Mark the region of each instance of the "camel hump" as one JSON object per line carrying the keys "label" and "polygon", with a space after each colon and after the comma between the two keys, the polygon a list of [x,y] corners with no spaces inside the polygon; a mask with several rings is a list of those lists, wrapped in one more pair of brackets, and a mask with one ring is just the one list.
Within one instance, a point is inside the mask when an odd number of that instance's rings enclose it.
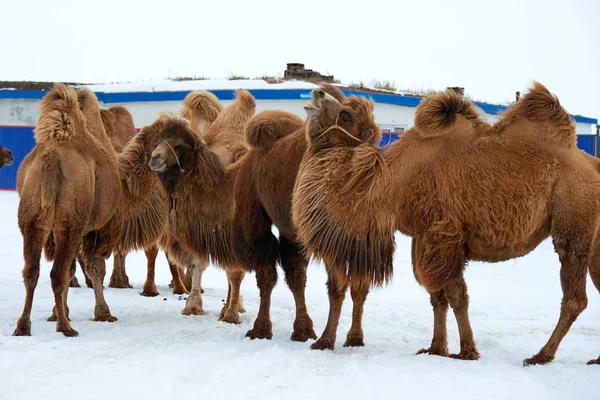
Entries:
{"label": "camel hump", "polygon": [[457,116],[461,115],[470,120],[474,120],[479,118],[479,113],[473,104],[467,99],[452,90],[447,91],[434,94],[424,98],[417,108],[415,115],[414,126],[423,134],[429,136],[434,136],[445,133],[456,122]]}
{"label": "camel hump", "polygon": [[256,101],[252,94],[247,90],[237,90],[235,97],[235,103],[237,108],[241,111],[248,115],[254,115],[256,108]]}
{"label": "camel hump", "polygon": [[223,109],[223,107],[216,96],[212,93],[207,91],[195,91],[188,94],[184,99],[184,107],[181,112],[182,116],[192,122],[194,128],[198,133],[203,133],[207,125],[215,121]]}
{"label": "camel hump", "polygon": [[84,122],[83,115],[80,109],[77,92],[63,84],[58,84],[41,99],[39,107],[40,113],[35,130],[35,138],[38,143],[56,143],[73,138],[84,126]]}
{"label": "camel hump", "polygon": [[301,128],[303,121],[297,116],[291,113],[279,110],[266,110],[257,114],[248,121],[245,127],[245,137],[249,145],[255,148],[268,148],[279,139],[288,135]]}
{"label": "camel hump", "polygon": [[533,122],[538,122],[543,124],[548,129],[543,129],[546,139],[552,140],[555,144],[562,145],[569,147],[576,147],[576,133],[575,124],[571,119],[570,115],[561,105],[557,97],[550,92],[545,86],[538,82],[534,81],[532,88],[516,103],[505,113],[509,122],[521,117]]}
{"label": "camel hump", "polygon": [[101,109],[100,112],[101,117],[104,128],[108,137],[112,139],[115,135],[116,127],[116,121],[117,119],[115,114],[110,110],[105,109]]}

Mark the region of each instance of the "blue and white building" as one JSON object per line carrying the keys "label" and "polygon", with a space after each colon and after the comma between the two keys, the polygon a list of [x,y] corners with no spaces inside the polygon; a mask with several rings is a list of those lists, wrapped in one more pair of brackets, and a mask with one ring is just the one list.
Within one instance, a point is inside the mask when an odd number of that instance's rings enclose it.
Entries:
{"label": "blue and white building", "polygon": [[[268,109],[278,109],[292,112],[304,118],[305,114],[303,107],[310,98],[310,91],[318,86],[311,83],[291,81],[278,84],[269,84],[261,80],[207,80],[205,81],[185,81],[181,82],[165,81],[142,83],[96,85],[89,86],[96,94],[103,108],[121,104],[128,108],[133,116],[136,127],[140,128],[153,122],[160,111],[181,109],[184,97],[192,90],[208,90],[214,93],[225,106],[231,103],[237,89],[248,89],[257,100],[257,112]],[[15,164],[0,169],[0,189],[14,189],[16,185],[16,175],[19,164],[35,145],[33,131],[39,112],[38,107],[40,99],[44,96],[45,91],[0,90],[0,145],[9,148],[15,157]],[[415,109],[422,98],[392,93],[369,93],[347,90],[346,95],[358,95],[372,98],[375,103],[375,117],[384,134],[381,145],[392,142],[413,125]],[[597,148],[600,144],[597,138],[597,119],[575,115],[571,117],[576,123],[578,145],[587,152],[595,156],[599,154]],[[505,110],[506,106],[480,103],[475,103],[490,122],[496,121],[498,114]]]}

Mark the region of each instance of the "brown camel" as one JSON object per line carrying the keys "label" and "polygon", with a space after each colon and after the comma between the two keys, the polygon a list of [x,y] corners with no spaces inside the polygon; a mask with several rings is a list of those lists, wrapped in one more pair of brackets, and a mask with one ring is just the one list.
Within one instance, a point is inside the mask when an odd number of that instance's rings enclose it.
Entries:
{"label": "brown camel", "polygon": [[[130,140],[137,134],[132,116],[126,108],[122,106],[114,106],[106,110],[101,110],[102,119],[107,135],[111,141],[116,152],[121,154]],[[146,249],[145,247],[144,251],[148,261],[147,266],[147,277],[140,295],[148,297],[153,297],[159,294],[156,288],[155,281],[155,265],[159,247],[155,244]],[[109,287],[114,288],[132,288],[129,282],[125,267],[125,262],[126,254],[115,253],[113,271],[110,280]],[[173,278],[173,294],[181,294],[188,293],[183,283],[180,271],[169,259],[167,254],[167,258]]]}
{"label": "brown camel", "polygon": [[[207,125],[191,117],[197,128],[193,130],[186,119],[175,116],[163,116],[148,129],[159,131],[158,145],[152,154],[151,166],[159,175],[165,188],[171,195],[170,233],[184,249],[193,253],[196,261],[192,270],[192,287],[182,314],[204,314],[200,287],[202,274],[210,258],[226,271],[229,284],[227,300],[218,319],[231,323],[239,323],[239,312],[244,312],[239,291],[246,270],[235,260],[230,243],[230,232],[233,196],[233,184],[238,171],[236,162],[246,151],[243,130],[246,123],[255,112],[255,100],[248,91],[238,91],[234,102],[219,113],[215,120]],[[176,249],[169,248],[170,253],[177,253]],[[202,136],[196,131],[201,131],[206,127]],[[192,93],[186,100],[199,93]]]}
{"label": "brown camel", "polygon": [[[460,337],[460,353],[452,357],[471,360],[479,358],[468,316],[468,296],[463,271],[468,260],[497,262],[525,255],[550,235],[560,259],[563,296],[558,323],[549,340],[536,355],[525,360],[524,365],[543,364],[553,360],[559,344],[577,317],[586,307],[586,274],[588,269],[596,287],[600,290],[600,256],[597,252],[600,209],[600,163],[577,149],[574,124],[557,99],[541,84],[537,83],[492,126],[482,119],[472,103],[451,91],[427,97],[417,108],[414,127],[383,151],[363,140],[368,131],[352,130],[356,115],[355,108],[346,106],[318,91],[313,94],[315,106],[311,113],[310,143],[294,193],[294,220],[309,253],[325,260],[336,259],[342,268],[329,276],[349,277],[352,286],[353,271],[365,280],[380,282],[379,276],[391,269],[391,256],[387,251],[392,246],[394,229],[412,237],[413,274],[430,294],[434,313],[434,331],[431,346],[418,352],[448,356],[446,318],[449,304],[455,313]],[[369,252],[359,259],[355,248],[345,246],[347,242],[362,243]],[[377,263],[381,249],[386,249],[383,263]]]}
{"label": "brown camel", "polygon": [[1,168],[6,165],[9,166],[13,164],[14,160],[14,156],[13,156],[11,151],[7,148],[0,146],[0,168]]}
{"label": "brown camel", "polygon": [[[109,195],[117,200],[118,207],[112,203],[111,207],[112,217],[102,226],[85,234],[81,248],[82,258],[86,265],[86,271],[92,282],[96,299],[94,321],[116,321],[104,299],[103,290],[103,282],[105,275],[105,259],[115,252],[125,254],[134,249],[150,248],[160,241],[166,231],[169,211],[167,194],[155,173],[148,168],[149,155],[156,145],[154,137],[141,133],[135,136],[127,145],[121,154],[117,157],[104,128],[97,99],[93,93],[85,88],[79,95],[79,106],[84,118],[86,128],[96,141],[104,145],[103,152],[110,158],[114,155],[116,164],[116,181],[118,185],[117,196],[109,190],[111,185],[99,186],[96,190],[94,204],[99,204],[103,197]],[[29,165],[27,169],[19,172],[21,182],[28,177],[33,166]],[[46,246],[46,257],[52,258],[51,246]],[[56,257],[60,256],[58,239],[56,243]],[[53,313],[61,320],[60,310],[55,309]],[[95,182],[102,182],[101,177],[96,176]],[[35,157],[36,149],[27,157]],[[76,176],[79,170],[75,169],[71,175]],[[65,114],[58,110],[55,114],[59,116]],[[70,128],[69,120],[62,124]],[[76,335],[76,331],[70,329],[69,334]],[[53,234],[56,240],[56,228]],[[54,126],[49,127],[53,129],[59,129]],[[94,186],[90,189],[94,194]],[[73,262],[72,273],[75,266]]]}
{"label": "brown camel", "polygon": [[[285,280],[294,297],[296,305],[296,313],[291,340],[304,341],[316,337],[311,319],[308,314],[305,300],[306,270],[308,261],[298,242],[296,230],[291,218],[291,203],[293,188],[300,163],[307,146],[303,121],[293,114],[281,111],[263,111],[251,119],[246,128],[247,140],[251,147],[248,153],[241,161],[240,174],[235,186],[235,200],[233,236],[232,241],[237,258],[250,269],[256,271],[257,284],[260,291],[260,305],[259,312],[253,327],[246,335],[251,338],[268,339],[272,338],[272,323],[270,317],[271,293],[277,281],[276,263],[280,262],[285,274]],[[323,89],[340,100],[344,99],[343,93],[335,86],[324,84]],[[273,234],[271,229],[274,224],[279,229],[279,241]]]}
{"label": "brown camel", "polygon": [[48,92],[40,102],[40,114],[35,131],[36,145],[28,156],[28,160],[19,169],[17,187],[20,198],[18,217],[19,226],[23,236],[25,265],[23,275],[26,291],[25,306],[14,333],[18,336],[31,334],[30,316],[35,288],[39,277],[41,252],[52,232],[55,244],[54,261],[50,276],[55,299],[55,313],[57,317],[57,330],[67,336],[76,336],[77,332],[71,326],[68,318],[67,297],[69,283],[75,272],[75,256],[85,234],[100,229],[112,219],[121,197],[121,188],[117,161],[114,151],[105,149],[95,130],[99,126],[96,121],[90,121],[79,108],[77,92],[59,83],[55,88]]}

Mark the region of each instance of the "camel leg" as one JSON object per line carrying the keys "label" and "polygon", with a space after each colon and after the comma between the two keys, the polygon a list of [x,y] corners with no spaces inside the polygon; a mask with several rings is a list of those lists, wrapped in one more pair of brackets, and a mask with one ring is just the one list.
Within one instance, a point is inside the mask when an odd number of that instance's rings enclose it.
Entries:
{"label": "camel leg", "polygon": [[239,316],[240,294],[240,287],[246,273],[241,269],[234,267],[226,268],[229,289],[226,303],[223,308],[220,315],[219,320],[228,323],[239,324],[240,322]]}
{"label": "camel leg", "polygon": [[[598,292],[600,292],[600,249],[597,243],[592,261],[590,265],[589,271],[591,279]],[[600,355],[597,359],[591,360],[586,364],[590,365],[600,365]]]}
{"label": "camel leg", "polygon": [[87,288],[93,288],[93,285],[91,280],[88,275],[87,268],[84,258],[78,254],[77,258],[76,258],[84,275],[86,283]]}
{"label": "camel leg", "polygon": [[258,314],[254,324],[253,328],[246,333],[246,337],[253,339],[271,339],[273,335],[272,330],[272,324],[270,316],[271,295],[277,281],[277,272],[275,264],[259,266],[256,270],[256,279],[260,294],[260,304]]}
{"label": "camel leg", "polygon": [[460,352],[449,356],[453,358],[465,360],[478,360],[479,354],[475,342],[468,314],[469,297],[467,293],[467,286],[461,273],[459,277],[444,286],[444,292],[448,301],[454,312],[458,327],[460,340]]}
{"label": "camel leg", "polygon": [[307,261],[303,255],[299,245],[291,241],[285,237],[280,236],[280,250],[281,262],[285,275],[286,282],[294,297],[296,308],[296,315],[293,327],[293,332],[290,340],[304,342],[310,339],[316,339],[317,337],[313,327],[313,322],[308,314],[305,297],[305,291],[307,276]]}
{"label": "camel leg", "polygon": [[364,336],[362,328],[362,319],[364,306],[369,290],[369,286],[366,284],[359,284],[361,285],[351,286],[351,296],[353,303],[352,324],[350,329],[348,332],[344,347],[359,347],[364,346]]}
{"label": "camel leg", "polygon": [[109,284],[109,288],[133,288],[133,286],[129,284],[129,279],[126,273],[125,263],[126,255],[121,253],[115,253],[114,256],[113,270]]}
{"label": "camel leg", "polygon": [[202,275],[208,265],[207,261],[194,260],[193,264],[192,275],[192,287],[184,308],[181,312],[184,315],[204,315],[201,293],[201,287]]}
{"label": "camel leg", "polygon": [[42,250],[47,237],[50,231],[34,222],[22,229],[24,242],[24,252],[25,265],[22,274],[26,291],[24,307],[23,312],[17,323],[13,336],[31,336],[31,324],[30,317],[35,290],[38,282],[40,271],[40,262]]}
{"label": "camel leg", "polygon": [[[68,320],[70,321],[69,315],[68,300],[67,302],[68,294],[68,289],[63,296],[65,311],[66,309],[66,315]],[[58,321],[56,306],[54,306],[53,309],[51,316],[46,320],[50,322],[54,322]],[[76,262],[75,258],[74,258],[71,264],[70,271],[70,276],[74,278],[76,271]],[[72,278],[71,281],[72,283]]]}
{"label": "camel leg", "polygon": [[143,291],[139,294],[146,297],[154,297],[159,295],[155,283],[155,266],[156,260],[158,253],[158,246],[154,245],[147,249],[144,249],[147,260],[147,277],[143,287]]}
{"label": "camel leg", "polygon": [[93,257],[92,259],[87,259],[86,262],[89,275],[93,285],[96,305],[95,306],[95,313],[94,321],[113,322],[117,321],[116,317],[112,316],[108,305],[105,300],[103,292],[103,282],[106,272],[106,266],[105,259],[97,257]]}
{"label": "camel leg", "polygon": [[338,324],[347,287],[347,282],[339,283],[329,274],[327,284],[329,299],[329,313],[326,326],[321,336],[316,342],[311,345],[311,349],[316,350],[334,350]]}
{"label": "camel leg", "polygon": [[172,275],[172,282],[169,286],[173,288],[173,294],[188,294],[189,292],[182,280],[181,273],[179,266],[172,262],[169,257],[168,253],[165,250],[165,256],[166,256],[170,271]]}
{"label": "camel leg", "polygon": [[[537,354],[530,358],[524,360],[524,365],[546,364],[554,359],[557,350],[560,343],[578,316],[587,306],[586,283],[586,277],[589,261],[588,251],[591,246],[582,240],[566,240],[562,238],[554,241],[556,251],[559,255],[561,263],[560,277],[563,294],[561,305],[559,320],[553,332],[548,341],[540,350]],[[579,237],[587,236],[583,231]]]}
{"label": "camel leg", "polygon": [[[188,291],[190,291],[192,287],[193,271],[193,266],[187,266],[183,272],[182,280],[184,284]],[[201,287],[201,293],[204,293],[204,291]]]}
{"label": "camel leg", "polygon": [[82,236],[81,232],[67,228],[55,231],[55,237],[57,245],[56,257],[50,274],[55,300],[55,312],[57,319],[56,331],[61,332],[68,337],[78,336],[78,332],[71,327],[68,317],[68,313],[66,305],[66,297],[70,282],[72,278],[73,265],[79,245],[79,240]]}
{"label": "camel leg", "polygon": [[81,286],[78,281],[77,277],[75,276],[74,275],[71,281],[69,286],[73,288],[80,288]]}
{"label": "camel leg", "polygon": [[426,349],[425,348],[418,351],[417,354],[422,354],[424,353],[441,356],[448,356],[447,324],[448,302],[443,290],[441,290],[430,294],[430,301],[433,308],[434,318],[434,329],[432,342],[430,347]]}

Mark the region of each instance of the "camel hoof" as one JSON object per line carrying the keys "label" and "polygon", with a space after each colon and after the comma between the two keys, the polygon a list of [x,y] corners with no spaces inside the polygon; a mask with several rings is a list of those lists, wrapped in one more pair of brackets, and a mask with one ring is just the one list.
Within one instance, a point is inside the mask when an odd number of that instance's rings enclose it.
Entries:
{"label": "camel hoof", "polygon": [[587,362],[587,365],[600,365],[600,356],[598,359],[594,359]]}
{"label": "camel hoof", "polygon": [[312,328],[304,329],[295,329],[290,338],[290,340],[300,342],[305,342],[310,339],[317,339],[317,335]]}
{"label": "camel hoof", "polygon": [[47,318],[47,321],[50,322],[56,322],[58,319],[54,312],[53,311],[52,315]]}
{"label": "camel hoof", "polygon": [[241,313],[246,313],[246,310],[244,306],[240,304],[238,307],[238,312]]}
{"label": "camel hoof", "polygon": [[173,287],[173,294],[174,294],[178,295],[189,294],[189,291],[184,287],[176,287],[170,286],[168,287]]}
{"label": "camel hoof", "polygon": [[118,320],[116,317],[112,316],[108,307],[104,307],[100,308],[97,307],[95,311],[95,317],[92,321],[101,322],[114,322]]}
{"label": "camel hoof", "polygon": [[185,307],[181,312],[181,314],[189,316],[190,315],[204,315],[206,314],[204,310],[193,307]]}
{"label": "camel hoof", "polygon": [[123,289],[132,289],[133,287],[133,286],[127,283],[117,282],[115,283],[111,282],[108,287],[110,288]]}
{"label": "camel hoof", "polygon": [[269,340],[272,339],[273,334],[271,330],[269,329],[261,329],[253,328],[246,333],[246,337],[250,338],[251,340],[258,339],[265,339]]}
{"label": "camel hoof", "polygon": [[152,287],[147,287],[149,288],[144,287],[143,291],[140,294],[141,296],[146,297],[155,297],[159,295],[159,293],[157,290],[156,286]]}
{"label": "camel hoof", "polygon": [[534,356],[523,361],[523,366],[542,365],[546,364],[552,361],[553,357],[538,354]]}
{"label": "camel hoof", "polygon": [[86,286],[89,288],[93,289],[93,283],[89,280],[86,279]]}
{"label": "camel hoof", "polygon": [[359,336],[354,336],[350,337],[347,337],[347,338],[343,346],[346,347],[363,347],[365,346],[364,342],[364,338]]}
{"label": "camel hoof", "polygon": [[57,332],[62,332],[64,336],[69,337],[76,337],[79,335],[78,331],[77,331],[72,328],[63,328],[57,327]]}
{"label": "camel hoof", "polygon": [[335,339],[325,338],[321,337],[314,343],[310,346],[311,351],[312,350],[334,350],[335,344]]}
{"label": "camel hoof", "polygon": [[227,312],[223,314],[225,315],[219,317],[219,321],[232,324],[240,324],[241,322],[238,314],[236,313],[227,313]]}
{"label": "camel hoof", "polygon": [[449,355],[448,350],[444,348],[443,349],[431,347],[429,348],[424,348],[419,350],[416,354],[417,355],[424,354],[437,355],[435,356],[448,357]]}
{"label": "camel hoof", "polygon": [[[173,288],[174,287],[172,279],[171,281],[168,285],[169,288]],[[174,293],[177,294],[181,294],[179,293]]]}
{"label": "camel hoof", "polygon": [[13,336],[31,336],[31,323],[30,321],[24,322],[19,321],[15,330],[13,333]]}
{"label": "camel hoof", "polygon": [[79,283],[77,278],[75,277],[73,277],[70,283],[69,287],[74,288],[79,288],[82,286]]}
{"label": "camel hoof", "polygon": [[466,360],[477,360],[481,357],[480,356],[477,350],[470,350],[466,351],[461,351],[460,353],[456,354],[452,354],[448,357],[455,359]]}

